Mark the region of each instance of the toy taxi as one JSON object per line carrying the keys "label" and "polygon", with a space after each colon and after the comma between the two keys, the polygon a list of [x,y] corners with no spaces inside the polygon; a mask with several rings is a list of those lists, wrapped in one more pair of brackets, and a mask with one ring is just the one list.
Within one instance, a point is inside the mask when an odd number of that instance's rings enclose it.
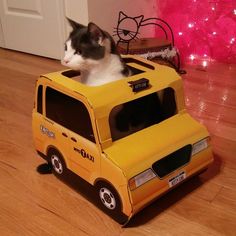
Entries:
{"label": "toy taxi", "polygon": [[123,56],[125,62],[133,72],[133,76],[99,86],[94,87],[85,85],[73,79],[79,73],[69,70],[41,75],[36,84],[35,103],[32,116],[33,135],[36,150],[51,164],[54,174],[58,176],[64,175],[69,170],[80,176],[96,188],[97,197],[104,209],[109,213],[120,217],[120,223],[125,223],[135,214],[152,201],[190,177],[206,169],[214,159],[209,142],[209,134],[205,127],[192,118],[185,109],[182,81],[178,74],[171,68],[161,65],[133,56]]}

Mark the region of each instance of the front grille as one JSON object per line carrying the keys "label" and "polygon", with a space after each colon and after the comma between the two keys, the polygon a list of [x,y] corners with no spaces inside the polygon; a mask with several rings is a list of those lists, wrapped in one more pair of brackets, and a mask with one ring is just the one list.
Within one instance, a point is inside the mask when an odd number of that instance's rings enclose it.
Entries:
{"label": "front grille", "polygon": [[186,145],[180,149],[159,160],[152,165],[153,170],[154,170],[159,177],[162,178],[189,162],[191,157],[192,146],[190,145]]}

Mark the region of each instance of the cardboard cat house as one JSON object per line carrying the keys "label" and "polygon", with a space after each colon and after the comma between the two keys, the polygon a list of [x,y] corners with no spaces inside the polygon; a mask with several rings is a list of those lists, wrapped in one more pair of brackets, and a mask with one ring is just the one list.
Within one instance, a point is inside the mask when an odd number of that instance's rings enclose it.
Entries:
{"label": "cardboard cat house", "polygon": [[56,72],[40,76],[36,83],[35,104],[32,117],[34,142],[36,150],[51,165],[55,175],[60,176],[67,174],[68,169],[92,185],[96,190],[96,196],[105,211],[123,224],[128,222],[130,218],[155,199],[177,186],[190,177],[199,173],[207,168],[213,160],[212,152],[209,143],[209,134],[205,127],[192,118],[185,109],[182,80],[174,70],[134,56],[124,56],[124,60],[134,74],[130,77],[96,87],[87,86],[73,79],[79,73],[69,70]]}

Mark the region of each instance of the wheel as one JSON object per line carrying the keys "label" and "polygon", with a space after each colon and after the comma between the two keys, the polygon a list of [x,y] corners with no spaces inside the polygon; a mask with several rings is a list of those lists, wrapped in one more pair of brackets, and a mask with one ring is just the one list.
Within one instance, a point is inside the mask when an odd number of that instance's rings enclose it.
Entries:
{"label": "wheel", "polygon": [[99,182],[96,186],[97,194],[100,201],[101,202],[104,209],[110,212],[119,213],[121,212],[121,203],[120,198],[116,190],[110,185],[104,182]]}
{"label": "wheel", "polygon": [[99,195],[100,199],[104,206],[110,210],[114,210],[116,208],[117,202],[116,197],[115,199],[114,195],[109,188],[103,187],[99,189]]}
{"label": "wheel", "polygon": [[97,193],[97,197],[100,203],[102,210],[106,213],[116,221],[121,224],[126,224],[124,223],[128,222],[128,216],[125,215],[122,211],[122,207],[121,200],[118,193],[117,192],[114,187],[113,187],[109,184],[103,181],[100,181],[95,185]]}
{"label": "wheel", "polygon": [[59,152],[55,150],[49,152],[49,160],[52,167],[52,171],[55,175],[59,177],[59,176],[63,176],[65,173],[67,168],[66,167],[65,162],[63,158]]}

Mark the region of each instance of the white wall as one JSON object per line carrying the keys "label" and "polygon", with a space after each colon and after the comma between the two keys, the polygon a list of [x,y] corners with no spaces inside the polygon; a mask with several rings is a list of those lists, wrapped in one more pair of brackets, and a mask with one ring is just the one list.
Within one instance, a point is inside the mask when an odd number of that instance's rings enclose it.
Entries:
{"label": "white wall", "polygon": [[3,32],[1,22],[1,18],[0,20],[0,47],[4,47],[5,46],[4,41]]}
{"label": "white wall", "polygon": [[[125,0],[65,0],[65,10],[66,16],[82,24],[86,25],[91,21],[95,23],[108,32],[112,35],[113,31],[117,24],[119,13],[119,11],[123,11],[127,15],[131,17],[142,15],[146,18],[153,17],[157,17],[157,7],[156,0],[129,0],[131,1]],[[142,36],[153,36],[155,31],[152,26],[144,28],[141,32]],[[67,36],[71,30],[71,29],[67,23]]]}
{"label": "white wall", "polygon": [[[119,11],[123,11],[127,15],[133,17],[141,15],[144,15],[145,18],[153,17],[157,17],[157,7],[156,0],[101,0],[88,0],[88,11],[89,21],[92,21],[97,24],[103,29],[110,33],[112,36],[114,27],[116,27],[119,15]],[[149,30],[147,29],[143,34],[148,34]],[[154,29],[152,31],[154,34]]]}
{"label": "white wall", "polygon": [[[88,16],[88,0],[64,0],[65,2],[65,15],[70,18],[82,24],[87,25],[89,21]],[[69,33],[71,30],[71,28],[69,26],[69,24],[67,24],[67,35],[69,35]]]}

